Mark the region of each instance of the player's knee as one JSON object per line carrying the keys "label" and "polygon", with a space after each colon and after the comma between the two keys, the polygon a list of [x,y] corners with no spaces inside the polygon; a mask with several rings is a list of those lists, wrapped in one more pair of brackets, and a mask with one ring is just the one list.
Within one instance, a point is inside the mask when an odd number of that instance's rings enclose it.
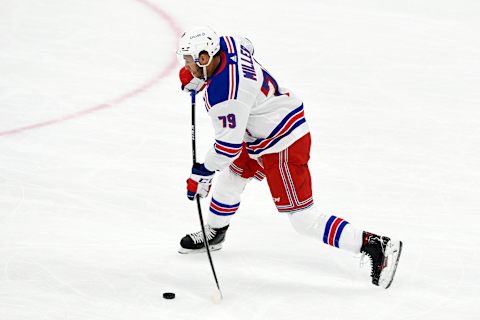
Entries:
{"label": "player's knee", "polygon": [[244,190],[248,180],[244,179],[239,176],[234,174],[228,170],[219,174],[218,178],[214,186],[214,195],[217,197],[226,197],[228,198],[232,196],[240,196]]}

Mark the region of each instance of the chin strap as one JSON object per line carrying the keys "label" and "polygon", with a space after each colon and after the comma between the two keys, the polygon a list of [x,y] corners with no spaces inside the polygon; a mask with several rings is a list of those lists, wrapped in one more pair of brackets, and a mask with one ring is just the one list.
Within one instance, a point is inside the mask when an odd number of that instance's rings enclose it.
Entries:
{"label": "chin strap", "polygon": [[207,72],[207,68],[210,64],[212,62],[213,58],[212,56],[209,56],[209,60],[207,64],[203,65],[199,63],[198,59],[199,58],[195,59],[196,64],[200,67],[202,68],[204,80],[207,81],[207,76],[208,78]]}

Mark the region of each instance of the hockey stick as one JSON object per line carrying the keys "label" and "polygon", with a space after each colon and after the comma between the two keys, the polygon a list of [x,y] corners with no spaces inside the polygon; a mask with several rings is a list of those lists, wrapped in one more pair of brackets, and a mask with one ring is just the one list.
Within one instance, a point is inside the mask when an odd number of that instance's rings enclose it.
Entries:
{"label": "hockey stick", "polygon": [[[215,281],[218,291],[220,300],[224,298],[223,297],[219,284],[213,262],[206,233],[205,230],[200,201],[200,197],[197,195],[196,200],[199,217],[202,232],[206,250]],[[193,164],[197,163],[196,162],[196,138],[195,119],[196,91],[191,91],[191,130],[192,148],[192,152]]]}

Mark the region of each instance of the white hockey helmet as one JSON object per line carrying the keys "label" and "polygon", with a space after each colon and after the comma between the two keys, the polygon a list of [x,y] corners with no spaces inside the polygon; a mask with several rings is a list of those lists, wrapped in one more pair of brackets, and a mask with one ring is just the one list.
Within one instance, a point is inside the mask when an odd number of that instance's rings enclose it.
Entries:
{"label": "white hockey helmet", "polygon": [[[210,64],[212,60],[214,55],[220,50],[220,40],[217,34],[210,28],[206,26],[196,27],[184,33],[181,37],[179,41],[179,49],[177,50],[177,54],[182,55],[188,55],[192,56],[196,64],[201,67],[205,67]],[[210,55],[208,63],[204,65],[200,64],[199,59],[199,54],[204,51]]]}

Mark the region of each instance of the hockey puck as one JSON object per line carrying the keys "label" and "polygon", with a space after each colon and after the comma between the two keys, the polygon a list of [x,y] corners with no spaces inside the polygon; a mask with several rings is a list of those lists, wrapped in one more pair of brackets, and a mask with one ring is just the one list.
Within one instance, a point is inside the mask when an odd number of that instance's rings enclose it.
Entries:
{"label": "hockey puck", "polygon": [[174,299],[175,297],[175,293],[168,292],[164,292],[166,293],[163,293],[163,298],[166,299]]}

